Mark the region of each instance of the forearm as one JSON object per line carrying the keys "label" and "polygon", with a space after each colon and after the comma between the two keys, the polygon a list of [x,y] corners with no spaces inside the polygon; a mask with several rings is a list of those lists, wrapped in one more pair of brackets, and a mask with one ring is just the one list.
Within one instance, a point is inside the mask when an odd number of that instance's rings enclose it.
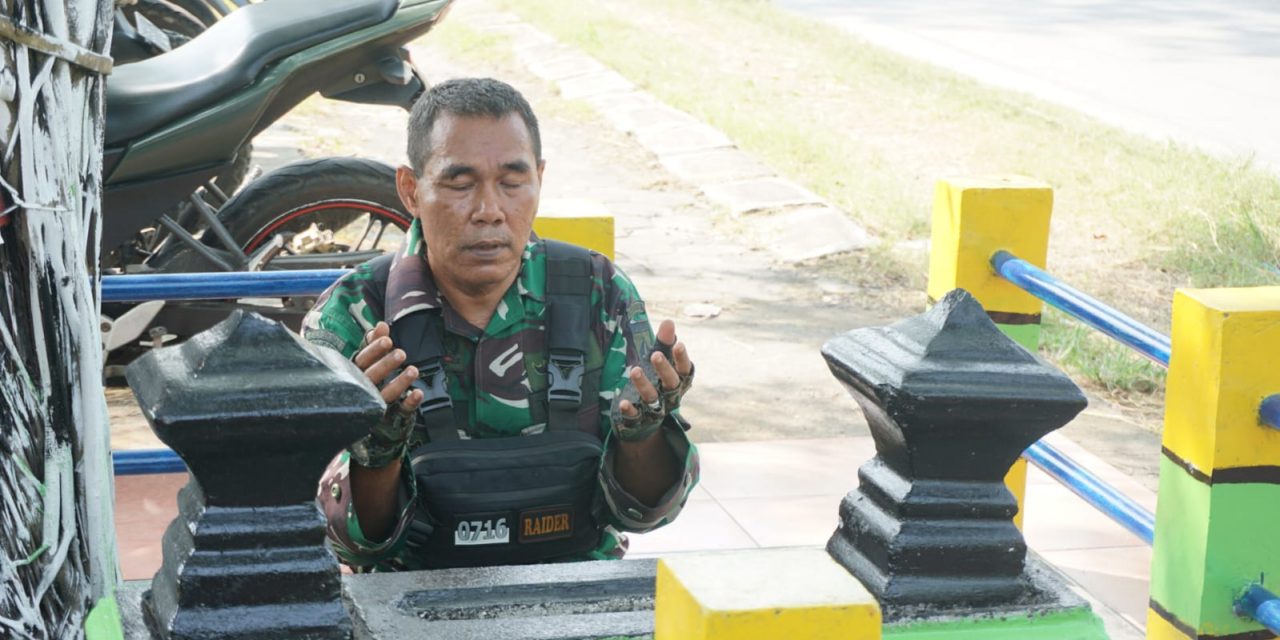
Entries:
{"label": "forearm", "polygon": [[616,452],[614,459],[614,475],[619,485],[636,499],[648,506],[655,506],[676,481],[681,471],[681,465],[664,436],[663,429],[659,429],[645,440],[637,442],[626,442],[619,439],[613,439]]}
{"label": "forearm", "polygon": [[401,467],[401,460],[394,460],[385,467],[375,468],[364,467],[352,461],[350,465],[350,482],[353,505],[364,537],[371,542],[383,542],[395,524],[398,514],[397,491]]}

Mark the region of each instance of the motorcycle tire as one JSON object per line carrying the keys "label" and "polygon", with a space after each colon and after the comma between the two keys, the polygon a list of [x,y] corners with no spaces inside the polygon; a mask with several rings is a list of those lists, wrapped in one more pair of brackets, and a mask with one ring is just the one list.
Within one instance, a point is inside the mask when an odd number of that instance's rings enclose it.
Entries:
{"label": "motorcycle tire", "polygon": [[[370,227],[377,222],[380,231],[391,225],[403,232],[412,224],[412,217],[405,209],[396,190],[395,169],[383,163],[359,158],[323,158],[295,162],[270,172],[251,182],[228,201],[219,214],[228,231],[246,253],[251,255],[275,233],[299,233],[314,224],[321,230],[339,231],[368,214]],[[384,246],[374,243],[373,249],[392,251],[396,246]],[[368,235],[367,229],[354,249],[360,249]]]}

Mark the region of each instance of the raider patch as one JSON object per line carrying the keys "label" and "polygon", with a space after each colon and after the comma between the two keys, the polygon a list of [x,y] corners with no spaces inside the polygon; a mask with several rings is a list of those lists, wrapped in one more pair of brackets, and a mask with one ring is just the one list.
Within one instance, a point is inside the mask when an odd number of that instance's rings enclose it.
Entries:
{"label": "raider patch", "polygon": [[520,530],[518,538],[519,543],[538,542],[565,538],[572,536],[572,517],[571,506],[559,506],[525,511],[520,513]]}

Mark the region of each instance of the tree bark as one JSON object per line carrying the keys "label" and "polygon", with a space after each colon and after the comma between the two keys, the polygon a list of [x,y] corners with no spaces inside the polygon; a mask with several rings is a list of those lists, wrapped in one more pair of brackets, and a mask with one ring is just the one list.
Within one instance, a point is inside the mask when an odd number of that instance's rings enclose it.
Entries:
{"label": "tree bark", "polygon": [[0,321],[0,638],[81,638],[86,618],[96,603],[112,595],[118,576],[114,546],[113,492],[106,407],[101,383],[100,286],[98,268],[101,186],[104,71],[110,68],[102,57],[109,47],[112,5],[110,0],[0,0],[0,156]]}

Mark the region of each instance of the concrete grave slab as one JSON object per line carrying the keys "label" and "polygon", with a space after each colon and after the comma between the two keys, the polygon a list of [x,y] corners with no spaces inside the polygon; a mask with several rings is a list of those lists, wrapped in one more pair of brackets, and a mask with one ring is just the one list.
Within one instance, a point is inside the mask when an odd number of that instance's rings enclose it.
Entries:
{"label": "concrete grave slab", "polygon": [[720,148],[711,150],[680,154],[663,154],[659,159],[662,165],[677,177],[694,185],[713,184],[774,175],[773,170],[750,154],[735,148]]}
{"label": "concrete grave slab", "polygon": [[347,576],[345,582],[356,622],[357,637],[384,639],[399,638],[448,638],[458,640],[508,638],[539,640],[643,636],[652,633],[655,560],[626,560],[505,567],[493,567]]}
{"label": "concrete grave slab", "polygon": [[732,141],[719,130],[703,124],[685,124],[657,129],[645,129],[636,131],[634,135],[641,144],[652,152],[660,156],[668,154],[685,153],[733,146]]}
{"label": "concrete grave slab", "polygon": [[569,99],[579,99],[601,94],[626,92],[634,89],[633,83],[614,71],[601,71],[570,78],[559,82],[557,86],[562,97]]}
{"label": "concrete grave slab", "polygon": [[785,262],[798,262],[835,254],[864,249],[876,243],[867,231],[839,210],[828,206],[817,206],[787,211],[755,220],[753,230],[762,244],[779,259]]}
{"label": "concrete grave slab", "polygon": [[814,205],[822,203],[820,197],[794,182],[779,177],[769,177],[704,186],[702,191],[712,201],[727,207],[735,216],[756,211],[802,205]]}

